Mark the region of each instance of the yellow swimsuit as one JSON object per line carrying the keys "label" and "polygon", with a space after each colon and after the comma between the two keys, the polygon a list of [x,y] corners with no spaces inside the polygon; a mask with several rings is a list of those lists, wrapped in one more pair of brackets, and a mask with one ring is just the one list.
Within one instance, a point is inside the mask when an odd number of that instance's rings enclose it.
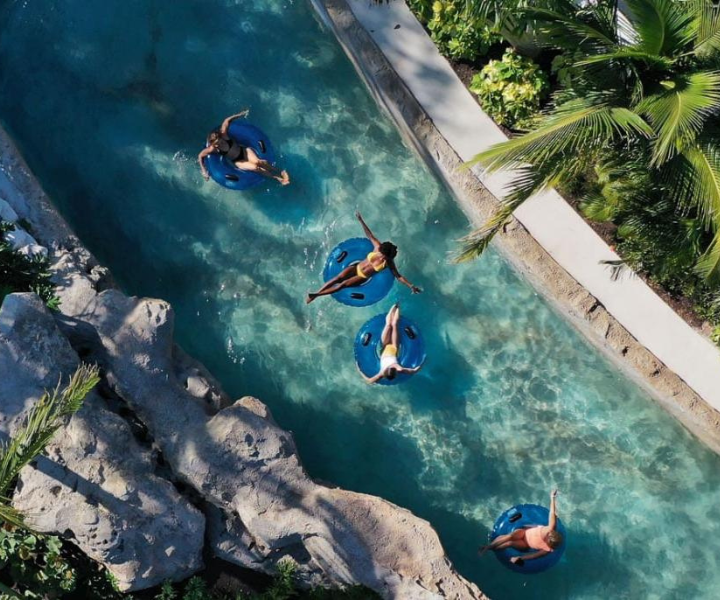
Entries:
{"label": "yellow swimsuit", "polygon": [[[368,254],[366,258],[371,264],[376,272],[379,272],[386,268],[386,259],[379,266],[375,266],[372,261],[372,257],[383,255],[379,252],[375,252],[373,251]],[[369,278],[363,272],[359,263],[357,266],[357,276],[365,279]]]}

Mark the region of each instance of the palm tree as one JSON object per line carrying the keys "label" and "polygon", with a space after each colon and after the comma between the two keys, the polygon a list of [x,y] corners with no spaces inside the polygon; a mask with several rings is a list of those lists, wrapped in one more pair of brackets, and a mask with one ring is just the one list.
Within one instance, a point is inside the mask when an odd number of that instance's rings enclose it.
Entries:
{"label": "palm tree", "polygon": [[480,164],[490,172],[510,168],[518,173],[511,190],[494,216],[482,227],[464,238],[459,260],[479,255],[521,202],[544,188],[572,181],[609,157],[637,164],[651,173],[680,214],[696,216],[712,237],[695,267],[708,281],[720,279],[720,131],[712,120],[720,111],[720,11],[710,0],[626,0],[627,21],[619,11],[617,0],[599,0],[581,9],[571,0],[558,0],[556,10],[537,8],[524,10],[527,17],[534,18],[546,44],[576,58],[572,82],[555,94],[551,109],[541,116],[530,132],[492,147],[474,157],[470,164]]}
{"label": "palm tree", "polygon": [[[99,381],[98,370],[96,366],[81,365],[70,379],[66,387],[60,391],[60,384],[51,392],[46,392],[28,413],[22,427],[14,433],[10,440],[0,446],[0,524],[28,529],[21,514],[11,506],[11,491],[21,470],[41,453],[60,427],[65,423],[66,419],[80,409],[86,396]],[[8,595],[12,597],[21,597],[8,587],[0,583],[0,595]]]}

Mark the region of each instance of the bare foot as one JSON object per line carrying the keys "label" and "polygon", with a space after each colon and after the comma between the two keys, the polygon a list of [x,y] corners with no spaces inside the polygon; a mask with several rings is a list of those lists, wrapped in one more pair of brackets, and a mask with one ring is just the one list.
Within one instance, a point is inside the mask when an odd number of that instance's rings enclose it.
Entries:
{"label": "bare foot", "polygon": [[316,299],[317,295],[315,294],[309,293],[306,298],[306,304],[310,304],[312,301]]}
{"label": "bare foot", "polygon": [[281,177],[280,182],[283,186],[288,185],[290,182],[289,173],[288,175],[287,171],[283,170],[281,173]]}

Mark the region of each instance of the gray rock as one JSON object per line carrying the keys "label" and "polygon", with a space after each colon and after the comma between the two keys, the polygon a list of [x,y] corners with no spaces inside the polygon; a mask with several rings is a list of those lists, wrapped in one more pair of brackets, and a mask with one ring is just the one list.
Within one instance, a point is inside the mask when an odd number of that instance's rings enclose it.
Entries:
{"label": "gray rock", "polygon": [[1,198],[0,199],[0,220],[13,223],[17,221],[18,217],[17,213],[13,209],[7,201]]}
{"label": "gray rock", "polygon": [[[182,580],[202,567],[201,553],[204,540],[204,517],[166,481],[155,476],[150,452],[139,445],[125,420],[107,409],[103,399],[93,391],[80,410],[48,447],[46,455],[22,471],[13,500],[14,506],[26,515],[31,526],[40,531],[68,536],[88,556],[104,564],[116,578],[121,590],[136,590],[156,585],[167,579]],[[39,399],[45,388],[56,387],[59,377],[72,373],[78,364],[78,357],[58,329],[53,318],[34,294],[13,294],[6,297],[0,312],[0,390],[0,436],[6,438],[18,427],[29,407]]]}
{"label": "gray rock", "polygon": [[272,573],[281,557],[294,558],[304,584],[334,586],[362,584],[389,598],[484,598],[477,587],[463,579],[451,566],[432,527],[406,510],[378,498],[323,486],[313,481],[303,470],[292,436],[277,426],[260,400],[245,398],[211,416],[207,414],[207,406],[191,393],[176,368],[173,356],[173,313],[166,301],[130,298],[114,290],[106,290],[94,298],[70,299],[63,307],[85,307],[70,318],[91,325],[93,335],[75,329],[73,343],[82,345],[101,365],[114,391],[128,402],[148,428],[176,476],[197,491],[209,505],[209,539],[217,556],[247,567]]}

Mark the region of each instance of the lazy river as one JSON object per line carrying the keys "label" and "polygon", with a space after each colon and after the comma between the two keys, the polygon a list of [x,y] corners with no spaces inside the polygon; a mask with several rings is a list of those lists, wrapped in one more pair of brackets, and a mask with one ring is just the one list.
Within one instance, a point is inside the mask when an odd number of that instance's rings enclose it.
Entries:
{"label": "lazy river", "polygon": [[[618,372],[492,251],[473,263],[455,266],[447,258],[469,225],[446,190],[402,141],[392,123],[380,112],[332,35],[321,26],[307,0],[103,0],[0,1],[0,116],[42,184],[88,247],[110,268],[127,293],[165,298],[175,306],[177,338],[187,351],[205,363],[233,396],[256,395],[269,405],[280,425],[293,431],[309,474],[354,490],[380,495],[431,521],[458,569],[494,598],[715,598],[720,587],[720,521],[716,502],[720,485],[720,458],[703,447],[635,385]],[[359,209],[378,236],[399,245],[398,267],[425,292],[415,297],[397,283],[386,300],[369,308],[350,308],[325,297],[306,307],[304,293],[318,286],[325,256],[338,241],[362,234],[352,214]],[[207,132],[224,116],[250,106],[252,121],[266,130],[293,182],[285,189],[273,183],[240,194],[202,181],[195,159]],[[547,573],[526,578],[506,570],[492,556],[476,557],[497,515],[516,502],[547,503],[551,487],[560,487],[559,510],[570,535],[563,561]],[[354,368],[352,343],[360,325],[399,299],[404,313],[421,325],[429,354],[425,369],[405,384],[390,387],[366,386]]]}

